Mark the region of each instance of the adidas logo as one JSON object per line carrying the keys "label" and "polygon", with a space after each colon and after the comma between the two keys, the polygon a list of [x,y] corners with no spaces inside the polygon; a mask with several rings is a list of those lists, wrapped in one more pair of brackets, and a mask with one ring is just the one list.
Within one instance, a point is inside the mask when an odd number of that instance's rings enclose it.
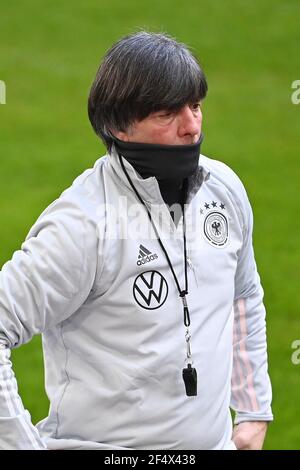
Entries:
{"label": "adidas logo", "polygon": [[139,250],[139,254],[137,264],[139,266],[143,265],[149,262],[158,258],[158,256],[157,254],[153,254],[146,248],[142,245],[140,245]]}

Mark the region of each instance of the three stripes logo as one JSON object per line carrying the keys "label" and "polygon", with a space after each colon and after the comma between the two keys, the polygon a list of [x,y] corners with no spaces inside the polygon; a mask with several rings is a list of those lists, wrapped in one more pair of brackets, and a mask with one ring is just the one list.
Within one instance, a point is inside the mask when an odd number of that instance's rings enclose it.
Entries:
{"label": "three stripes logo", "polygon": [[133,294],[136,301],[141,307],[149,310],[153,310],[158,308],[162,306],[166,300],[168,293],[168,286],[167,282],[163,276],[157,271],[146,271],[141,274],[135,279],[133,287]]}
{"label": "three stripes logo", "polygon": [[138,266],[141,266],[145,264],[158,258],[158,255],[156,254],[152,254],[147,248],[142,245],[140,245],[139,249],[139,253],[137,263]]}

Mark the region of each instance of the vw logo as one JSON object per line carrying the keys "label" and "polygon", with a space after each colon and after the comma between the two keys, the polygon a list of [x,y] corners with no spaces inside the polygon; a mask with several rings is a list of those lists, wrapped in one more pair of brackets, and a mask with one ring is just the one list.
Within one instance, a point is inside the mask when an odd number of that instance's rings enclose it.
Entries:
{"label": "vw logo", "polygon": [[157,271],[146,271],[137,276],[134,282],[133,287],[133,294],[136,301],[141,307],[149,310],[153,310],[158,308],[162,306],[167,298],[168,292],[168,286],[167,282],[163,276]]}

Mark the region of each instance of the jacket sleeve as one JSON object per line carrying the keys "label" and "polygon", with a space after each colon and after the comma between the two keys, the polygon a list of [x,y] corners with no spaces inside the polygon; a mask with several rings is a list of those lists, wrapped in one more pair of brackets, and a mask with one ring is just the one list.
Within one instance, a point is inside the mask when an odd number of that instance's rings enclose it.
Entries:
{"label": "jacket sleeve", "polygon": [[29,412],[25,410],[21,400],[18,394],[17,383],[12,369],[12,365],[10,361],[10,357],[11,351],[4,344],[0,344],[0,450],[42,450],[46,448],[37,430],[32,424]]}
{"label": "jacket sleeve", "polygon": [[263,302],[263,292],[255,261],[252,242],[253,218],[251,207],[245,191],[242,186],[242,209],[243,229],[243,245],[240,251],[235,279],[233,350],[233,361],[231,407],[236,411],[235,424],[245,421],[271,421],[273,417],[271,407],[272,392],[268,373],[266,331],[266,314]]}
{"label": "jacket sleeve", "polygon": [[17,390],[17,386],[10,360],[10,349],[17,347],[31,339],[33,335],[40,333],[66,319],[76,311],[84,302],[92,288],[96,272],[97,254],[97,231],[92,221],[85,214],[78,203],[67,197],[61,197],[50,206],[39,218],[30,231],[20,250],[16,251],[10,261],[5,264],[0,272],[0,449],[39,449],[44,447],[36,429],[31,423],[30,415],[24,408]]}

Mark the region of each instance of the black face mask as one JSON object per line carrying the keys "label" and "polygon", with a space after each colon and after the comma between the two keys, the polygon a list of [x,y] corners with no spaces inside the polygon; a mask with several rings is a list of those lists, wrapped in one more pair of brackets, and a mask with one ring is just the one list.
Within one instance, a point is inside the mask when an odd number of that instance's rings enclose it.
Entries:
{"label": "black face mask", "polygon": [[200,148],[203,138],[203,133],[195,144],[185,145],[167,145],[126,142],[114,138],[114,142],[117,152],[125,158],[144,179],[152,176],[156,177],[158,181],[174,180],[181,181],[195,172],[198,166]]}

